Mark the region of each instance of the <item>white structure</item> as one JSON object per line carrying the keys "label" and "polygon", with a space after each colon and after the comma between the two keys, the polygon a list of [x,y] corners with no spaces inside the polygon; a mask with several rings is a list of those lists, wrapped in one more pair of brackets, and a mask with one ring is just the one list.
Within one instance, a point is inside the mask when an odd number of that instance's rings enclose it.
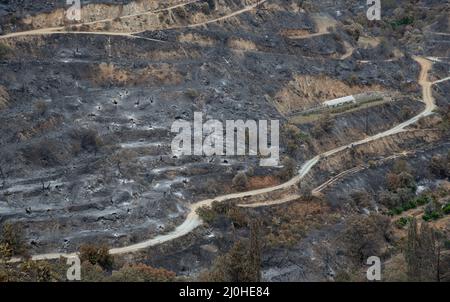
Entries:
{"label": "white structure", "polygon": [[329,107],[335,107],[349,103],[356,103],[356,100],[354,96],[348,96],[340,98],[339,98],[323,102],[323,105]]}

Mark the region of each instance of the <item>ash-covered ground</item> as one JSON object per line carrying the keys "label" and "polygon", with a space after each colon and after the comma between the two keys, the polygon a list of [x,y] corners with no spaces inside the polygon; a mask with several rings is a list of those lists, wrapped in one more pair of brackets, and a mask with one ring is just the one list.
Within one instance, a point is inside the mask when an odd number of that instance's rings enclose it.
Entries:
{"label": "ash-covered ground", "polygon": [[[125,28],[113,22],[103,29],[93,28],[99,34],[57,33],[14,37],[0,40],[9,49],[0,58],[0,224],[7,221],[22,225],[32,253],[76,251],[83,242],[103,242],[112,247],[128,245],[169,232],[185,219],[190,204],[203,199],[240,190],[233,185],[233,179],[240,171],[248,174],[251,189],[283,183],[283,165],[270,168],[260,167],[258,157],[173,156],[170,147],[174,134],[169,130],[175,120],[193,121],[194,112],[201,112],[205,120],[281,120],[281,156],[293,158],[298,166],[319,153],[386,130],[422,111],[421,89],[417,82],[420,69],[411,55],[438,57],[432,73],[436,79],[448,76],[448,36],[437,34],[448,31],[448,21],[443,20],[448,7],[438,1],[421,1],[426,10],[410,9],[402,2],[383,11],[383,16],[404,22],[403,14],[413,14],[419,25],[399,24],[388,30],[384,25],[365,21],[366,2],[342,1],[288,1],[274,0],[225,20],[194,27],[186,26],[199,19],[204,21],[229,14],[257,1],[200,1],[161,15],[159,26],[148,28],[132,37],[100,34]],[[343,221],[334,221],[323,228],[316,226],[289,248],[274,245],[264,250],[263,275],[265,280],[322,280],[332,277],[344,261],[332,242]],[[230,248],[233,237],[248,237],[248,230],[235,231],[228,219],[216,225],[201,228],[182,240],[186,247],[180,250],[176,243],[167,244],[169,252],[161,256],[158,248],[146,252],[146,262],[171,269],[181,274],[194,275],[212,263],[216,256]],[[337,97],[372,91],[384,92],[391,99],[374,106],[336,114],[332,129],[316,134],[320,120],[292,119],[292,114]],[[1,1],[0,6],[0,33],[7,34],[33,29],[33,23],[20,21],[64,7],[59,1]],[[345,208],[348,188],[363,187],[374,192],[382,187],[383,170],[378,168],[325,193],[330,207]],[[448,81],[435,88],[438,102],[443,109],[448,103]],[[423,148],[423,138],[399,137],[405,149]],[[448,137],[435,138],[433,153],[446,153]],[[321,166],[309,182],[318,185],[331,174]],[[293,140],[286,128],[293,124],[309,138]],[[311,250],[324,241],[328,247],[319,257]],[[90,4],[120,5],[112,1],[89,1]],[[127,28],[146,28],[132,19]],[[393,145],[388,143],[378,148],[388,152]],[[335,167],[332,172],[336,175],[347,166]],[[254,216],[267,214],[262,211],[249,213]],[[419,166],[425,159],[411,161]],[[196,14],[202,9],[202,19]],[[160,3],[154,7],[167,7]]]}

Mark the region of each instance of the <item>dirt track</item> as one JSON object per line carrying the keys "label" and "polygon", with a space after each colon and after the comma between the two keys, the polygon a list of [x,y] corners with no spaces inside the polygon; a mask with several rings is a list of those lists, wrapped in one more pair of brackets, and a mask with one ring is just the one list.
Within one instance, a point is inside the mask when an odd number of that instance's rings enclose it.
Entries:
{"label": "dirt track", "polygon": [[[197,209],[203,206],[210,206],[214,201],[221,202],[233,199],[259,195],[282,189],[286,189],[291,187],[301,181],[318,162],[322,159],[330,156],[353,146],[363,144],[388,136],[405,131],[406,127],[417,122],[421,118],[430,114],[436,107],[432,94],[431,88],[433,84],[428,80],[428,73],[431,68],[433,63],[426,59],[419,57],[413,57],[421,65],[421,71],[419,77],[419,83],[423,89],[423,96],[426,107],[421,113],[410,119],[386,131],[356,142],[328,151],[313,158],[303,164],[299,171],[298,175],[293,178],[289,181],[278,186],[245,192],[223,195],[218,197],[197,202],[191,205],[189,213],[184,222],[173,231],[136,244],[119,248],[114,248],[110,250],[110,254],[122,254],[135,252],[150,247],[179,238],[191,232],[203,223],[200,218],[196,213]],[[285,203],[301,197],[297,195],[292,195],[276,201],[269,201],[251,204],[238,205],[242,207],[254,207],[268,206]],[[44,260],[57,259],[61,257],[70,257],[76,254],[52,253],[47,254],[33,255],[32,260]],[[19,258],[15,258],[10,261],[15,262],[22,261]]]}
{"label": "dirt track", "polygon": [[[106,32],[104,31],[93,32],[73,31],[64,31],[65,27],[48,27],[50,28],[45,28],[33,30],[14,33],[9,34],[1,36],[0,35],[0,39],[5,39],[24,36],[42,35],[46,35],[62,33],[86,34],[109,35],[124,36],[128,37],[132,37],[136,38],[133,33]],[[198,0],[193,0],[162,9],[151,11],[146,11],[129,15],[125,15],[120,17],[120,19],[142,16],[142,15],[155,14],[188,5],[200,1]],[[80,27],[84,25],[91,25],[101,23],[109,22],[114,20],[113,18],[105,19],[87,22],[74,25],[76,27]]]}
{"label": "dirt track", "polygon": [[[143,39],[152,41],[163,42],[155,39],[144,38],[136,35],[144,32],[121,32],[99,31],[69,31],[65,30],[65,27],[48,27],[50,28],[45,28],[8,34],[6,35],[0,36],[0,40],[5,39],[26,36],[44,35],[61,34],[79,34],[90,35],[88,34],[96,35],[119,36]],[[250,11],[265,3],[268,0],[263,0],[251,5],[247,6],[242,9],[218,18],[199,23],[182,26],[176,26],[165,28],[166,29],[172,29],[193,28],[203,26],[228,19]],[[150,11],[119,17],[121,19],[139,16],[149,14],[155,14],[164,11],[169,10],[183,6],[197,2],[198,0],[194,1],[191,1],[167,8],[154,11]],[[74,25],[77,27],[84,25],[89,25],[111,21],[114,19],[105,19]]]}
{"label": "dirt track", "polygon": [[[119,248],[114,248],[110,250],[110,254],[122,254],[134,252],[169,241],[177,239],[191,232],[203,223],[195,211],[200,207],[211,205],[213,201],[221,202],[233,199],[259,195],[272,192],[277,190],[290,188],[300,182],[320,160],[335,154],[356,145],[360,145],[388,136],[405,131],[406,127],[417,122],[421,118],[430,114],[436,108],[432,94],[431,86],[439,81],[432,83],[427,79],[428,73],[432,66],[432,62],[424,58],[416,57],[414,58],[421,66],[421,70],[418,83],[422,86],[424,102],[427,106],[421,113],[410,119],[386,131],[353,143],[333,149],[317,156],[304,163],[295,177],[287,182],[277,186],[245,192],[224,195],[209,199],[203,200],[191,205],[185,221],[174,230],[164,235],[157,236],[151,239],[135,244]],[[22,36],[57,34],[86,34],[119,36],[156,41],[160,41],[138,36],[133,33],[103,32],[73,32],[63,31],[64,27],[56,27],[9,34],[10,35],[0,36],[0,39],[4,39]],[[195,27],[202,26],[227,19],[249,11],[266,2],[266,0],[264,0],[222,17],[196,24],[187,25],[183,27]],[[292,195],[282,199],[250,204],[243,204],[238,206],[245,207],[255,207],[268,206],[285,203],[301,197],[297,195]],[[53,253],[33,255],[32,260],[40,260],[57,259],[61,257],[70,257],[76,254]],[[320,32],[304,36],[302,38],[312,37],[328,33],[328,23],[323,23],[318,26]],[[352,55],[349,47],[346,56]],[[17,257],[12,260],[12,262],[21,261]],[[152,12],[143,12],[147,14]],[[94,22],[103,22],[101,20]],[[185,5],[194,1],[183,4]]]}

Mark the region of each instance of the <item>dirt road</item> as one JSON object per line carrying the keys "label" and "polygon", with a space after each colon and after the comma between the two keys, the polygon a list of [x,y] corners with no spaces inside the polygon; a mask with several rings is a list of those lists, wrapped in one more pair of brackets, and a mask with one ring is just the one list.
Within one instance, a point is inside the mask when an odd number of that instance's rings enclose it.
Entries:
{"label": "dirt road", "polygon": [[[210,206],[214,201],[221,202],[237,198],[241,198],[258,195],[289,188],[301,181],[318,162],[322,159],[337,153],[352,146],[364,144],[381,138],[405,131],[406,127],[415,123],[421,118],[431,114],[436,107],[431,88],[433,84],[428,79],[428,75],[433,63],[425,58],[417,57],[413,57],[421,65],[421,71],[419,77],[419,83],[422,87],[423,95],[423,100],[426,105],[424,111],[412,118],[386,131],[353,143],[328,151],[313,158],[303,164],[299,171],[298,175],[287,182],[277,186],[250,191],[224,195],[214,198],[205,200],[192,204],[188,214],[184,222],[173,231],[136,244],[119,248],[110,249],[110,254],[122,254],[135,252],[150,247],[166,242],[177,239],[191,232],[203,223],[195,211],[202,206]],[[239,205],[243,207],[259,207],[285,203],[297,198],[300,196],[294,195],[275,201],[269,201],[253,204]],[[52,253],[47,254],[33,255],[32,260],[44,260],[57,259],[61,257],[70,257],[76,254]],[[13,258],[11,262],[22,261],[18,258]]]}
{"label": "dirt road", "polygon": [[[433,63],[423,58],[416,57],[414,58],[421,66],[421,72],[419,78],[419,84],[422,86],[424,99],[426,106],[425,110],[411,119],[400,124],[389,130],[356,142],[328,151],[313,158],[302,165],[297,176],[285,183],[278,186],[245,192],[224,195],[211,199],[204,200],[191,205],[186,220],[173,231],[136,244],[119,248],[110,249],[110,254],[121,254],[135,252],[153,246],[179,238],[189,233],[202,224],[202,222],[196,212],[199,207],[211,205],[213,201],[221,202],[233,199],[259,195],[282,189],[290,188],[300,182],[321,159],[330,156],[353,146],[363,144],[404,131],[406,127],[416,122],[421,118],[430,114],[436,107],[432,96],[431,89],[432,83],[427,80],[427,75]],[[120,36],[157,41],[159,40],[136,36],[135,33],[101,32],[74,32],[64,31],[64,27],[54,27],[9,34],[0,37],[0,39],[4,39],[23,36],[57,34],[86,34]],[[196,24],[187,25],[183,27],[194,27],[203,26],[214,22],[218,22],[241,14],[249,11],[266,2],[266,0],[264,0],[222,17]],[[47,254],[33,255],[32,260],[47,260],[73,256],[76,254],[52,253]],[[250,205],[240,205],[243,207],[253,207],[266,206],[288,202],[300,196],[290,196],[283,199],[252,204]],[[331,25],[328,19],[319,19],[318,26],[320,32],[304,36],[302,38],[312,37],[324,34],[328,32],[327,28]],[[196,1],[191,1],[186,3],[177,5],[177,7],[191,3]],[[141,14],[135,14],[128,16],[123,16],[122,18],[137,16]],[[20,261],[20,259],[16,258],[10,261]],[[108,20],[93,21],[96,22],[103,22]],[[143,14],[148,14],[153,12],[144,12]]]}
{"label": "dirt road", "polygon": [[[432,113],[436,106],[434,102],[434,98],[432,96],[432,90],[431,88],[433,84],[428,80],[428,75],[433,63],[426,59],[419,57],[413,57],[421,65],[421,71],[419,77],[419,83],[422,87],[423,101],[426,105],[425,109],[420,113],[412,118],[384,132],[366,138],[362,140],[345,145],[326,152],[317,156],[304,164],[300,171],[301,180],[319,160],[328,157],[351,147],[367,143],[405,131],[405,128],[417,122],[421,118],[427,116]],[[240,205],[240,206],[251,207],[269,206],[274,204],[274,201],[268,201],[266,202],[261,202],[253,204]],[[292,196],[292,198],[286,198],[287,202],[300,196]],[[281,202],[275,203],[280,204]]]}
{"label": "dirt road", "polygon": [[[138,39],[143,39],[151,41],[162,42],[161,40],[146,38],[137,35],[144,32],[121,32],[99,31],[67,31],[65,27],[48,27],[50,28],[45,28],[8,34],[6,35],[0,36],[0,40],[5,39],[26,36],[44,35],[63,34],[103,35],[110,36],[120,36]],[[199,23],[182,26],[176,26],[165,28],[166,29],[172,29],[193,28],[203,26],[228,19],[252,10],[265,3],[268,0],[263,0],[251,5],[247,6],[242,9],[218,18]],[[191,1],[155,11],[148,11],[120,17],[122,19],[144,15],[149,14],[154,14],[198,2],[199,0]],[[93,21],[75,25],[73,26],[80,27],[84,25],[90,25],[114,20],[112,19],[104,19],[102,20]]]}
{"label": "dirt road", "polygon": [[225,20],[239,15],[252,10],[256,8],[260,5],[264,4],[268,0],[263,0],[251,5],[247,6],[242,9],[229,14],[218,18],[199,23],[188,25],[187,26],[173,27],[171,27],[175,29],[182,28],[192,28],[199,27],[213,23]]}
{"label": "dirt road", "polygon": [[[99,31],[95,32],[75,31],[67,31],[65,27],[61,26],[62,27],[51,27],[20,32],[13,33],[0,36],[0,40],[5,39],[24,36],[44,35],[59,34],[63,33],[86,34],[109,35],[131,37],[136,38],[135,33],[123,33],[115,32]],[[155,14],[166,11],[185,6],[199,1],[201,0],[193,0],[162,9],[151,11],[146,11],[138,13],[127,15],[122,16],[118,19],[123,19],[145,15],[151,14]],[[91,25],[101,23],[110,22],[114,20],[114,18],[108,18],[99,20],[76,24],[72,26],[79,27],[86,25]]]}

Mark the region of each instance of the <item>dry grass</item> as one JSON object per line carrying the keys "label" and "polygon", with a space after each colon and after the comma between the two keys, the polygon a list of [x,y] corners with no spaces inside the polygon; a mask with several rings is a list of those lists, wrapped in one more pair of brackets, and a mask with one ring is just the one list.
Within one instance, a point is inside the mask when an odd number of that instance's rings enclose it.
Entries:
{"label": "dry grass", "polygon": [[319,120],[324,117],[326,113],[330,113],[332,117],[336,117],[340,115],[346,114],[357,111],[381,105],[390,102],[386,100],[382,100],[380,101],[376,101],[368,103],[361,104],[338,108],[340,112],[335,112],[331,109],[326,109],[322,112],[314,113],[313,114],[301,115],[302,114],[292,116],[289,120],[296,125],[300,124],[311,123]]}
{"label": "dry grass", "polygon": [[27,140],[40,134],[56,129],[63,121],[63,117],[61,116],[53,116],[48,118],[37,123],[36,125],[29,129],[20,132],[19,135],[22,141]]}
{"label": "dry grass", "polygon": [[280,31],[280,35],[281,35],[288,38],[302,37],[307,35],[311,33],[307,30],[303,29],[282,29],[284,30]]}
{"label": "dry grass", "polygon": [[295,244],[310,230],[322,226],[335,220],[337,216],[333,214],[329,206],[319,200],[307,201],[298,200],[283,206],[274,207],[267,219],[270,219],[269,226],[266,228],[270,230],[266,236],[265,241],[270,245],[274,246],[285,245],[289,246]]}
{"label": "dry grass", "polygon": [[180,84],[183,80],[183,76],[168,64],[150,65],[144,68],[130,71],[130,70],[120,68],[111,63],[102,63],[98,65],[97,72],[94,73],[92,80],[95,83],[99,85],[108,84],[113,84],[121,86],[132,85],[137,85],[146,83],[170,85],[171,84]]}
{"label": "dry grass", "polygon": [[380,43],[381,42],[379,38],[373,37],[360,36],[358,42],[358,46],[361,48],[367,49],[368,48],[373,48],[377,47]]}
{"label": "dry grass", "polygon": [[255,177],[250,177],[248,181],[248,186],[250,190],[258,189],[263,188],[275,186],[280,184],[280,180],[273,176],[253,176]]}
{"label": "dry grass", "polygon": [[228,42],[228,47],[230,47],[232,49],[246,51],[255,51],[258,49],[256,45],[251,41],[246,40],[242,39],[230,39]]}
{"label": "dry grass", "polygon": [[99,70],[99,76],[98,80],[101,82],[113,82],[119,84],[124,84],[128,82],[130,76],[130,72],[128,71],[119,69],[114,66],[114,64],[110,63],[109,64],[105,63],[102,63],[98,66]]}
{"label": "dry grass", "polygon": [[288,83],[283,89],[276,94],[275,99],[275,104],[280,113],[284,114],[298,110],[302,110],[316,106],[325,101],[350,95],[362,93],[369,90],[374,91],[384,91],[385,89],[379,85],[363,86],[351,86],[342,81],[341,81],[325,76],[296,75],[293,80]]}
{"label": "dry grass", "polygon": [[[442,139],[440,132],[422,131],[417,131],[415,132],[404,132],[381,138],[372,142],[356,146],[352,149],[348,149],[330,156],[326,160],[319,162],[317,167],[322,171],[342,171],[367,162],[367,158],[382,157],[387,157],[397,153],[401,153],[405,151],[404,146],[412,142],[422,145],[427,145]],[[318,149],[323,149],[327,150],[336,147],[334,142],[332,142],[327,145],[321,147],[317,146]]]}
{"label": "dry grass", "polygon": [[[140,0],[138,1],[133,1],[128,4],[123,5],[99,4],[86,4],[81,7],[81,14],[82,18],[81,22],[89,22],[107,19],[117,19],[122,16],[131,15],[156,10],[163,7],[160,5],[164,2],[164,7],[180,3],[180,0],[170,0],[166,1],[150,0]],[[29,16],[21,20],[25,24],[31,25],[34,28],[42,28],[49,27],[64,26],[66,21],[65,14],[65,9],[61,8],[48,13],[45,13]],[[130,26],[140,26],[143,19],[156,16],[151,14],[121,19],[125,22],[114,22],[117,24],[128,22]]]}
{"label": "dry grass", "polygon": [[214,46],[215,42],[213,39],[198,34],[186,33],[188,34],[183,34],[178,37],[178,41],[182,43],[190,43],[197,44],[203,47],[209,47]]}

